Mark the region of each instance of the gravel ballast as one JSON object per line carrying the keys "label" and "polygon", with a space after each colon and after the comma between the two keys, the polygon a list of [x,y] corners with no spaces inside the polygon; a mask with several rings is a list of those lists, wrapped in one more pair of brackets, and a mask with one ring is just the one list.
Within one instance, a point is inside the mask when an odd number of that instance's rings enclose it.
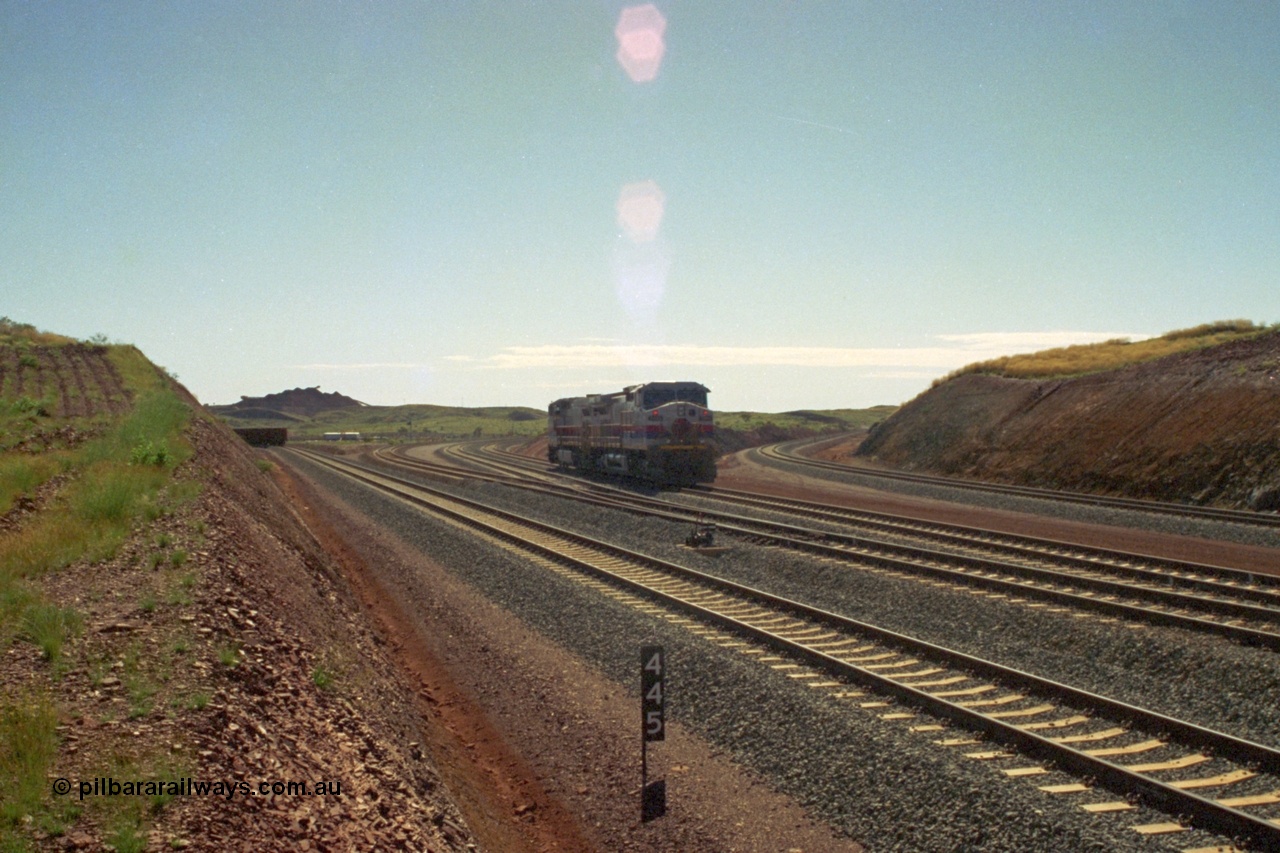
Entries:
{"label": "gravel ballast", "polygon": [[[911,732],[901,723],[801,686],[737,653],[715,647],[663,621],[602,598],[580,585],[306,463],[310,475],[544,633],[627,686],[635,679],[635,648],[643,639],[655,639],[667,645],[674,668],[671,712],[872,850],[1178,850],[1222,840],[1197,832],[1142,839],[1130,826],[1170,819],[1142,808],[1119,816],[1096,816],[1081,812],[1079,802],[1045,795],[1032,782],[1008,780],[993,765],[964,758],[933,743],[937,736]],[[738,547],[730,558],[701,558],[675,546],[688,527],[561,502],[496,486],[462,486],[457,492],[495,503],[518,507],[565,527],[585,528],[599,537],[765,587],[766,583],[795,585],[778,593],[841,596],[842,609],[863,608],[850,616],[883,623],[888,613],[906,624],[885,626],[922,636],[928,630],[958,636],[948,641],[938,636],[923,638],[977,647],[968,650],[1012,664],[993,653],[992,638],[1006,637],[1006,644],[1025,654],[1028,644],[1015,636],[1044,636],[1046,617],[1027,610],[1023,615],[951,592],[927,601],[923,584],[866,575],[800,556],[752,547]],[[1071,631],[1102,629],[1069,619]],[[1060,625],[1058,629],[1073,644],[1082,638]],[[1009,629],[1009,620],[1033,619],[1028,626]],[[1089,659],[1079,650],[1059,657]]]}
{"label": "gravel ballast", "polygon": [[735,543],[735,551],[722,557],[705,557],[678,546],[690,525],[542,497],[523,491],[488,485],[476,489],[475,498],[576,530],[601,531],[600,538],[750,586],[931,642],[1268,745],[1280,745],[1280,718],[1270,697],[1280,696],[1280,656],[1266,649],[1247,647],[1200,633],[1160,627],[1122,628],[1091,615],[1087,617],[1016,605],[922,583],[914,578],[898,578],[795,552]]}

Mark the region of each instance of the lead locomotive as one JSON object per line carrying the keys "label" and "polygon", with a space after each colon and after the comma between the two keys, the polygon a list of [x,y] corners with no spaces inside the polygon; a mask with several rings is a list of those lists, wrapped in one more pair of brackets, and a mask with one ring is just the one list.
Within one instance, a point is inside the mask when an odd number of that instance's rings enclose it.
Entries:
{"label": "lead locomotive", "polygon": [[620,392],[559,399],[549,405],[548,460],[565,468],[629,476],[664,484],[688,484],[713,481],[716,477],[713,414],[707,407],[708,388],[696,382],[651,382],[627,387]]}

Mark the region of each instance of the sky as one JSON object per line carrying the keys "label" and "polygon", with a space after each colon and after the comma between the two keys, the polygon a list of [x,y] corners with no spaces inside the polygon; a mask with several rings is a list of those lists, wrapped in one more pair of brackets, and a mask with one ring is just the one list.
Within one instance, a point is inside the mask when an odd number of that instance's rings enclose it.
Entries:
{"label": "sky", "polygon": [[958,366],[994,356],[1125,336],[1135,338],[1221,319],[1280,320],[1280,5],[1272,2],[942,2],[826,0],[692,0],[643,4],[598,0],[422,0],[394,2],[0,0],[0,314],[60,334],[134,343],[208,404],[314,385],[374,404],[525,405],[657,379],[694,379],[710,387],[713,408],[772,412],[901,404]]}

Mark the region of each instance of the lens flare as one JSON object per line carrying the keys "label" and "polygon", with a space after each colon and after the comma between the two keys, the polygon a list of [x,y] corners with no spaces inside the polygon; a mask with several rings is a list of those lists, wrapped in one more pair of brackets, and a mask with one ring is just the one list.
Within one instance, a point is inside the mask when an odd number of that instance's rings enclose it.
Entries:
{"label": "lens flare", "polygon": [[615,32],[619,45],[616,59],[634,83],[651,82],[657,77],[665,50],[664,35],[667,21],[653,4],[628,7],[622,10]]}
{"label": "lens flare", "polygon": [[657,184],[651,180],[624,185],[621,190],[617,204],[618,224],[629,239],[636,244],[651,242],[657,237],[665,210],[665,195]]}
{"label": "lens flare", "polygon": [[633,322],[645,325],[653,322],[662,306],[670,264],[665,248],[659,240],[641,244],[632,244],[619,239],[614,256],[614,267],[617,300]]}

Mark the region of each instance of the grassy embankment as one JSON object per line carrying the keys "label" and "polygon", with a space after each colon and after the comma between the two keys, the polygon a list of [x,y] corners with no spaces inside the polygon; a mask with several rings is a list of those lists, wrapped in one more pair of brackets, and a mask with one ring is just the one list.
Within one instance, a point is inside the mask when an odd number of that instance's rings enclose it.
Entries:
{"label": "grassy embankment", "polygon": [[1065,378],[1115,370],[1133,364],[1152,360],[1177,353],[1254,337],[1274,330],[1277,326],[1258,325],[1247,319],[1215,322],[1181,330],[1172,331],[1158,337],[1135,342],[1124,339],[1116,339],[1096,344],[1080,345],[1052,349],[1034,353],[1008,356],[968,365],[934,382],[935,386],[958,376],[973,373],[1023,379]]}
{"label": "grassy embankment", "polygon": [[[0,388],[0,515],[30,500],[39,510],[16,519],[0,541],[0,651],[28,642],[39,648],[44,670],[0,698],[0,852],[27,850],[32,830],[55,837],[79,816],[80,809],[71,798],[50,799],[48,773],[58,751],[58,682],[64,673],[64,646],[80,635],[83,617],[74,607],[46,598],[41,580],[74,564],[111,559],[138,524],[155,519],[198,494],[199,483],[174,480],[173,470],[192,453],[182,434],[190,413],[155,367],[133,346],[109,346],[106,354],[133,400],[131,411],[120,417],[101,414],[69,420],[55,417],[55,400],[12,395],[12,388]],[[13,348],[24,369],[41,370],[40,358],[56,358],[56,348],[72,341],[5,320],[0,322],[0,347]],[[96,803],[98,820],[113,830],[108,839],[120,851],[143,848],[141,806],[124,797]],[[92,437],[69,446],[32,453],[17,449],[26,439],[49,429],[51,421],[62,421]]]}

